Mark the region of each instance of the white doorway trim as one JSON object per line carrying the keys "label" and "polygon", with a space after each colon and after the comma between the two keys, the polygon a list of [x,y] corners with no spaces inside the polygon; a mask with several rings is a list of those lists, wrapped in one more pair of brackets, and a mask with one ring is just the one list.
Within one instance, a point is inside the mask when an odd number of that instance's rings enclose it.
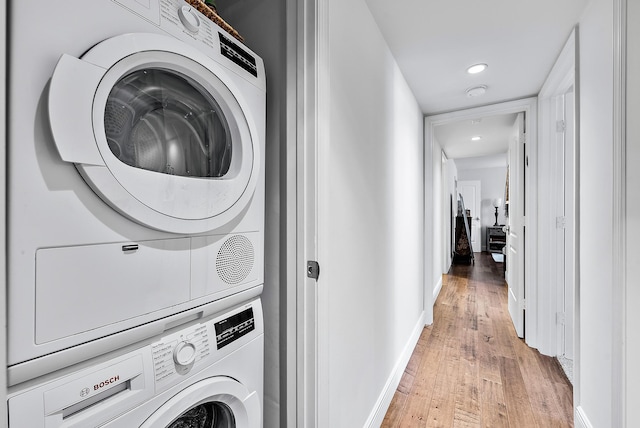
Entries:
{"label": "white doorway trim", "polygon": [[[544,84],[539,95],[539,133],[538,156],[539,174],[548,178],[540,184],[538,190],[545,198],[546,203],[540,203],[538,209],[539,214],[537,239],[540,244],[538,248],[538,305],[537,328],[539,333],[536,347],[545,355],[555,356],[559,355],[559,315],[563,300],[560,291],[560,271],[564,271],[564,253],[557,244],[560,234],[565,234],[558,224],[559,213],[564,211],[563,202],[558,194],[560,186],[564,186],[564,171],[557,163],[559,158],[565,154],[556,152],[559,146],[557,139],[563,135],[558,129],[558,119],[564,115],[564,96],[575,84],[576,45],[575,40],[576,29],[574,29]],[[566,227],[571,227],[575,224],[573,218],[566,218]],[[577,191],[570,202],[577,208]],[[577,129],[577,124],[566,123],[566,128]],[[574,297],[574,313],[578,313],[578,303]],[[576,273],[577,262],[572,267]],[[574,357],[577,364],[578,355]]]}
{"label": "white doorway trim", "polygon": [[[430,167],[435,141],[435,130],[437,126],[459,121],[504,114],[525,113],[526,119],[527,138],[526,155],[529,165],[537,165],[537,97],[532,97],[518,100],[425,117],[425,275],[426,281],[433,277],[433,251],[432,244],[435,232],[433,222],[433,216],[431,208],[434,204],[433,197],[440,192],[434,192],[433,185],[435,181],[433,175],[434,171]],[[527,286],[525,298],[527,307],[535,308],[537,299],[537,280],[536,239],[526,239],[525,244],[525,282]],[[525,224],[527,236],[536,236],[537,230],[537,170],[530,166],[525,172],[526,187],[526,216]],[[526,333],[526,343],[535,343],[537,339],[536,321],[536,311],[528,310],[525,315]],[[426,319],[428,324],[432,322],[435,297],[432,292],[434,285],[427,282],[425,286],[425,300],[424,304]]]}
{"label": "white doorway trim", "polygon": [[[0,342],[2,351],[0,354],[0,367],[6,367],[6,331],[5,327],[6,311],[6,221],[6,182],[5,173],[0,176],[0,242],[2,242],[2,246],[0,250],[0,317],[3,327],[0,331]],[[6,99],[7,92],[6,83],[7,40],[6,31],[3,31],[0,35],[0,165],[6,167],[6,121],[7,113],[6,108],[7,104]],[[6,370],[2,369],[0,373],[0,418],[0,427],[6,426],[8,418],[7,414],[6,397],[7,386],[6,375]],[[3,28],[7,28],[8,21],[6,1],[0,5],[0,21],[3,25]]]}
{"label": "white doorway trim", "polygon": [[[287,213],[295,212],[296,223],[294,228],[288,221],[287,233],[295,231],[295,245],[291,239],[286,240],[288,257],[295,253],[295,263],[287,265],[287,278],[295,278],[294,286],[287,286],[287,339],[295,338],[295,343],[287,342],[287,363],[296,365],[294,370],[287,369],[287,375],[295,378],[295,382],[287,379],[287,387],[291,388],[295,383],[295,393],[287,393],[287,426],[306,428],[327,426],[328,410],[324,407],[328,402],[328,380],[319,378],[318,373],[327,373],[327,350],[319,347],[318,343],[326,343],[327,327],[319,324],[329,318],[321,312],[323,306],[318,303],[326,299],[326,288],[318,287],[316,280],[307,276],[307,261],[318,261],[321,243],[317,242],[319,214],[322,204],[319,200],[321,193],[319,176],[327,173],[319,170],[318,160],[327,144],[322,144],[328,135],[318,123],[328,124],[329,89],[328,60],[329,33],[328,28],[328,0],[306,0],[295,3],[295,16],[290,16],[295,23],[289,22],[289,27],[296,27],[292,32],[297,36],[287,39],[296,40],[295,54],[288,50],[289,55],[295,57],[295,70],[288,79],[289,88],[288,103],[295,102],[294,113],[297,117],[295,150],[287,143],[287,164],[289,172],[296,177],[295,188],[287,186]],[[321,271],[319,280],[326,280],[327,274]],[[294,355],[290,348],[296,349]],[[290,150],[296,151],[292,156]],[[295,413],[289,408],[295,408]]]}

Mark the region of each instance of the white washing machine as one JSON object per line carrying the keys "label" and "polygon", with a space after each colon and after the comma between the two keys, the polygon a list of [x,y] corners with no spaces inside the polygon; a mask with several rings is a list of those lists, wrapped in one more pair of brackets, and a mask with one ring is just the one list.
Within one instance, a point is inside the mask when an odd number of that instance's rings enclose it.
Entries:
{"label": "white washing machine", "polygon": [[264,64],[258,56],[182,0],[106,0],[27,3],[10,0],[8,152],[8,379],[11,386],[102,354],[220,310],[221,298],[228,307],[258,296],[263,285],[265,86]]}
{"label": "white washing machine", "polygon": [[214,428],[223,427],[260,428],[262,423],[263,359],[263,327],[260,301],[257,299],[219,315],[172,330],[129,348],[30,382],[8,394],[9,428],[95,428],[99,427],[120,428],[180,428],[191,427]]}

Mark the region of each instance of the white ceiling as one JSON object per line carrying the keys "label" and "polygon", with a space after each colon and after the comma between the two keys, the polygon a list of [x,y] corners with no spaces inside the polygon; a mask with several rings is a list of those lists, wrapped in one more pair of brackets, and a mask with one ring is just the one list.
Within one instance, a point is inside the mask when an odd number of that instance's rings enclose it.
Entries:
{"label": "white ceiling", "polygon": [[[448,158],[454,159],[458,158],[477,157],[506,152],[508,148],[509,137],[517,115],[515,113],[481,118],[474,120],[466,120],[439,125],[434,128],[435,138],[443,148]],[[471,141],[471,136],[480,136],[480,141]]]}
{"label": "white ceiling", "polygon": [[[431,115],[528,97],[537,95],[561,50],[589,0],[365,0],[425,115]],[[465,153],[460,141],[461,136],[453,131],[447,130],[441,132],[456,138],[449,149],[450,140],[444,137],[438,140],[450,158],[481,155]],[[486,95],[471,98],[466,96],[466,90],[477,85],[487,85]],[[466,67],[476,63],[486,63],[489,67],[485,72],[475,75],[466,74]],[[499,127],[504,134],[510,129]],[[500,150],[506,151],[506,139],[505,144]],[[470,145],[469,151],[478,147]],[[494,132],[482,131],[495,136]]]}

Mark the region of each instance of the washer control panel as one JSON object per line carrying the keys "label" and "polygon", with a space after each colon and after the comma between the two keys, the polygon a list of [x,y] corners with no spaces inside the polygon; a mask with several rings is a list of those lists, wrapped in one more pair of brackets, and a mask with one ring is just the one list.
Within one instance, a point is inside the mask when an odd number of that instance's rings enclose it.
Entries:
{"label": "washer control panel", "polygon": [[157,391],[179,382],[187,375],[211,364],[233,351],[246,342],[253,339],[252,333],[260,333],[262,327],[258,323],[261,316],[259,301],[253,301],[221,315],[164,336],[150,345],[153,363],[153,371]]}
{"label": "washer control panel", "polygon": [[204,313],[200,321],[193,321],[185,327],[176,327],[167,334],[154,337],[141,343],[140,347],[119,353],[111,358],[105,358],[76,370],[67,370],[57,377],[47,376],[41,381],[28,382],[12,387],[7,395],[10,426],[36,428],[103,426],[117,416],[146,402],[158,394],[182,382],[186,385],[201,378],[227,374],[216,368],[216,363],[226,358],[233,359],[235,353],[263,335],[264,329],[261,303],[259,298],[220,313]]}
{"label": "washer control panel", "polygon": [[154,364],[154,370],[156,382],[161,383],[176,375],[184,375],[188,373],[196,363],[207,357],[210,353],[210,349],[208,327],[206,324],[197,324],[187,329],[162,338],[161,340],[152,344],[152,353]]}

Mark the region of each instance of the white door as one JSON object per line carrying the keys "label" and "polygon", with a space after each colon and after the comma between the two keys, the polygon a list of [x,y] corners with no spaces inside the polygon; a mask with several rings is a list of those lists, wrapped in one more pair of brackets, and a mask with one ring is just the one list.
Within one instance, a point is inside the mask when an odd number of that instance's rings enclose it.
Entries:
{"label": "white door", "polygon": [[458,192],[463,196],[465,208],[471,212],[471,241],[473,252],[480,252],[481,250],[481,208],[481,181],[458,181]]}
{"label": "white door", "polygon": [[525,294],[524,283],[524,202],[525,198],[524,189],[524,146],[525,142],[524,113],[519,113],[513,127],[512,134],[509,144],[509,187],[508,204],[509,208],[507,242],[507,250],[506,279],[508,286],[508,308],[518,337],[524,337],[524,298]]}

